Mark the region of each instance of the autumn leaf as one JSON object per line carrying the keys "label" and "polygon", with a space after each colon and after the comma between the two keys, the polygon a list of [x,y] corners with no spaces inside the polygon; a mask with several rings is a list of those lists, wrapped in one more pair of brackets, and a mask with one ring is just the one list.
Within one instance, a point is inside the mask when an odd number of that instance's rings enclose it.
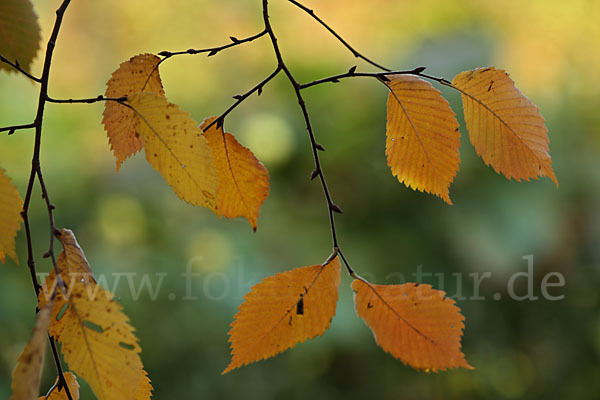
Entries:
{"label": "autumn leaf", "polygon": [[[79,384],[76,377],[73,373],[69,372],[65,372],[63,375],[66,381],[70,393],[73,400],[79,400]],[[68,400],[65,388],[61,388],[59,391],[58,384],[59,379],[58,376],[48,396],[42,396],[37,399],[40,400]]]}
{"label": "autumn leaf", "polygon": [[130,97],[129,103],[136,111],[136,128],[143,140],[147,161],[159,172],[180,198],[189,203],[215,210],[217,206],[217,196],[218,180],[210,148],[206,139],[195,121],[190,118],[189,114],[181,110],[175,105],[170,103],[162,96],[152,93],[139,93]]}
{"label": "autumn leaf", "polygon": [[439,91],[426,82],[414,76],[402,75],[391,76],[391,81],[386,83],[390,90],[387,103],[386,152],[388,163],[394,176],[411,188],[437,195],[450,204],[449,187],[459,168],[459,155],[460,137],[458,125],[454,113]]}
{"label": "autumn leaf", "polygon": [[[29,72],[33,61],[39,49],[41,36],[37,16],[34,11],[33,6],[30,0],[4,0],[0,2],[0,54],[12,62],[16,63],[27,72]],[[0,69],[4,69],[10,71],[16,71],[5,63],[0,63]]]}
{"label": "autumn leaf", "polygon": [[[229,218],[243,216],[249,221],[254,230],[256,230],[260,207],[268,195],[269,189],[269,178],[267,170],[251,151],[240,144],[233,135],[223,132],[222,127],[217,127],[217,123],[203,133],[211,149],[218,177],[217,214]],[[203,129],[217,118],[213,117],[204,121],[200,128]]]}
{"label": "autumn leaf", "polygon": [[273,356],[286,350],[307,339],[322,335],[328,328],[335,313],[340,279],[340,264],[337,257],[326,264],[301,267],[271,276],[254,286],[246,296],[237,313],[229,333],[232,352],[232,359],[223,374],[241,366]]}
{"label": "autumn leaf", "polygon": [[485,163],[492,166],[496,172],[503,173],[506,177],[518,180],[548,176],[558,186],[557,180],[551,165],[552,161],[549,155],[549,140],[543,118],[534,104],[516,88],[513,81],[505,71],[489,67],[462,72],[453,79],[452,85],[460,91],[462,95],[465,119],[471,142]]}
{"label": "autumn leaf", "polygon": [[17,232],[20,228],[20,224],[22,220],[20,213],[22,209],[22,200],[17,189],[12,183],[10,179],[0,167],[0,261],[5,262],[5,256],[7,255],[13,259],[18,264],[18,260],[15,251],[15,237]]}
{"label": "autumn leaf", "polygon": [[[99,400],[113,400],[150,399],[152,388],[144,370],[139,354],[141,350],[128,319],[119,304],[113,300],[114,295],[95,283],[95,279],[65,279],[67,277],[91,271],[84,254],[71,232],[63,229],[60,236],[64,249],[57,259],[59,272],[69,289],[57,290],[49,331],[61,344],[61,351],[71,370],[87,381]],[[40,304],[45,304],[47,295],[55,285],[56,276],[53,270],[45,282],[39,298]]]}
{"label": "autumn leaf", "polygon": [[390,354],[416,369],[435,371],[459,367],[473,369],[466,361],[461,351],[460,341],[464,327],[464,319],[454,301],[446,297],[444,292],[432,289],[430,285],[411,283],[400,285],[373,285],[361,279],[356,279],[351,283],[355,294],[355,305],[358,315],[363,318],[373,333],[377,344]]}
{"label": "autumn leaf", "polygon": [[41,308],[37,316],[37,321],[31,338],[27,345],[17,360],[17,364],[12,375],[12,382],[11,386],[12,392],[11,400],[35,400],[38,396],[41,374],[45,350],[48,337],[48,328],[50,321],[52,305],[54,305],[51,300],[45,307]]}
{"label": "autumn leaf", "polygon": [[[160,58],[152,54],[140,54],[121,64],[108,81],[105,97],[118,98],[142,92],[152,92],[164,96],[164,92],[158,69]],[[106,101],[102,121],[108,136],[110,145],[117,159],[117,171],[125,160],[142,149],[143,142],[135,128],[135,112],[117,102]]]}

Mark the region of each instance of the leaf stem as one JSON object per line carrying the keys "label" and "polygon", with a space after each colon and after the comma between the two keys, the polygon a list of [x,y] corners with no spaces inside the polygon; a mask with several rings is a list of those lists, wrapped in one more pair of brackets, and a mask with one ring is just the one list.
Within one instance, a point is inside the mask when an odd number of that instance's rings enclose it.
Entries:
{"label": "leaf stem", "polygon": [[0,62],[6,63],[7,64],[19,72],[35,82],[40,83],[41,83],[41,79],[34,76],[25,70],[19,65],[18,61],[14,62],[14,63],[2,55],[0,53]]}

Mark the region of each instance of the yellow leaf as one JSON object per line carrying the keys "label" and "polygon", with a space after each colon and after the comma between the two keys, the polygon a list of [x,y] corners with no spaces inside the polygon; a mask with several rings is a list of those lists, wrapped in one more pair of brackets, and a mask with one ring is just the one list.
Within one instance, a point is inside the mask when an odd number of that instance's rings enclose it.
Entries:
{"label": "yellow leaf", "polygon": [[[19,65],[25,70],[29,72],[31,64],[37,53],[40,45],[40,29],[37,16],[34,11],[33,6],[30,0],[4,0],[0,2],[0,53],[5,57],[12,62],[18,61]],[[16,71],[5,63],[0,63],[0,69],[4,69],[10,71]]]}
{"label": "yellow leaf", "polygon": [[210,148],[206,139],[195,121],[190,118],[189,114],[181,110],[175,105],[170,103],[162,96],[152,93],[139,93],[130,97],[129,103],[136,111],[136,129],[140,134],[144,142],[147,161],[159,172],[180,198],[194,205],[203,206],[215,210],[217,206],[217,194],[218,180]]}
{"label": "yellow leaf", "polygon": [[12,392],[11,400],[35,400],[38,395],[44,355],[48,338],[48,328],[50,321],[52,301],[44,307],[40,309],[31,339],[19,357],[15,368],[12,375],[12,382],[11,386]]}
{"label": "yellow leaf", "polygon": [[462,72],[456,76],[452,83],[462,94],[465,119],[471,142],[485,163],[492,166],[496,172],[503,173],[506,177],[518,180],[548,176],[558,186],[557,180],[551,165],[552,161],[549,155],[549,140],[543,118],[534,104],[516,88],[513,81],[505,71],[491,67]]}
{"label": "yellow leaf", "polygon": [[464,319],[454,301],[446,297],[444,292],[432,289],[430,285],[411,283],[400,285],[373,285],[361,279],[356,279],[351,283],[355,294],[355,305],[357,313],[366,323],[372,331],[379,346],[396,358],[416,369],[435,371],[459,367],[473,369],[466,361],[461,351],[460,341],[464,327]]}
{"label": "yellow leaf", "polygon": [[[268,195],[269,189],[269,177],[266,169],[250,150],[239,144],[233,135],[223,132],[222,127],[218,128],[215,124],[203,134],[208,141],[215,164],[219,183],[217,201],[218,206],[217,214],[229,218],[234,218],[240,216],[245,217],[250,223],[254,230],[256,230],[260,207]],[[204,121],[200,128],[202,129],[216,119],[212,117]]]}
{"label": "yellow leaf", "polygon": [[[113,294],[105,290],[92,279],[65,279],[70,273],[72,275],[91,270],[84,255],[70,231],[63,230],[60,237],[65,250],[57,257],[59,272],[67,284],[66,290],[57,290],[50,326],[50,334],[61,343],[61,351],[71,370],[87,381],[99,400],[115,400],[150,399],[152,388],[149,384],[139,354],[141,350],[128,319],[119,304],[113,300]],[[46,295],[55,284],[56,275],[52,272],[47,278],[39,299],[40,304],[44,304]]]}
{"label": "yellow leaf", "polygon": [[[164,92],[158,69],[160,58],[152,54],[140,54],[121,64],[108,81],[105,96],[115,98],[126,96],[141,92],[152,92],[164,96]],[[142,149],[143,142],[135,128],[135,111],[113,101],[106,101],[102,121],[108,136],[110,145],[117,159],[117,171],[125,160]]]}
{"label": "yellow leaf", "polygon": [[449,187],[459,168],[459,160],[460,133],[454,113],[439,91],[426,82],[414,76],[396,75],[387,84],[391,91],[387,103],[387,128],[386,153],[389,165],[394,176],[411,188],[437,195],[450,204]]}
{"label": "yellow leaf", "polygon": [[337,257],[327,264],[302,267],[271,276],[254,286],[246,296],[235,317],[229,332],[232,352],[232,360],[223,374],[241,366],[273,356],[286,350],[307,339],[322,335],[328,328],[335,313],[340,279],[340,264]]}
{"label": "yellow leaf", "polygon": [[[70,393],[73,400],[79,400],[79,384],[76,377],[73,373],[69,372],[65,372],[64,375]],[[58,376],[51,391],[48,396],[42,396],[37,399],[39,400],[68,400],[65,388],[58,389]]]}
{"label": "yellow leaf", "polygon": [[20,228],[20,224],[22,219],[20,213],[22,209],[22,200],[17,189],[12,183],[1,167],[0,170],[0,261],[5,262],[5,256],[8,255],[18,264],[18,260],[15,251],[15,237],[17,232]]}

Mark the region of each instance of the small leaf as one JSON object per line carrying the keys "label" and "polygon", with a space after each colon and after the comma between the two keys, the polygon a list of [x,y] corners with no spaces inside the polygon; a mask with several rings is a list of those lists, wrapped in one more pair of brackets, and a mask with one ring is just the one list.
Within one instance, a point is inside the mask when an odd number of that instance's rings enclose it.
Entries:
{"label": "small leaf", "polygon": [[[0,2],[0,54],[16,64],[26,71],[30,73],[31,64],[39,49],[41,36],[37,16],[34,11],[33,6],[30,0],[4,0]],[[0,68],[9,71],[16,71],[7,64],[0,62]]]}
{"label": "small leaf", "polygon": [[[117,98],[141,92],[151,92],[165,96],[159,72],[157,68],[160,58],[152,54],[140,54],[121,64],[111,77],[107,83],[106,97]],[[135,128],[135,111],[113,101],[106,101],[102,122],[108,135],[110,146],[117,159],[116,167],[118,171],[122,163],[129,157],[142,149],[143,142]]]}
{"label": "small leaf", "polygon": [[449,187],[455,176],[459,166],[459,148],[460,144],[458,126],[455,116],[447,101],[442,97],[440,92],[428,83],[414,76],[396,75],[387,85],[390,89],[387,105],[386,152],[388,164],[394,176],[411,188],[440,196],[447,204],[452,204],[449,195]]}
{"label": "small leaf", "polygon": [[139,93],[132,95],[129,99],[129,104],[137,111],[135,125],[144,143],[147,161],[159,172],[180,198],[187,202],[195,205],[207,207],[215,212],[217,205],[217,194],[218,180],[209,144],[195,121],[190,118],[189,114],[170,103],[163,96],[152,93]]}
{"label": "small leaf", "polygon": [[[70,393],[73,400],[79,400],[79,384],[76,377],[73,373],[69,372],[65,372],[63,375],[66,381]],[[58,383],[59,377],[56,378],[55,385],[50,393],[49,397],[43,396],[39,397],[38,400],[68,400],[65,388],[58,389]]]}
{"label": "small leaf", "polygon": [[[152,388],[149,384],[139,354],[141,350],[128,318],[122,311],[122,307],[113,299],[114,295],[96,284],[95,280],[76,278],[79,271],[91,271],[84,254],[71,232],[63,229],[60,236],[64,249],[57,259],[58,270],[63,279],[72,278],[66,281],[69,291],[57,290],[52,313],[49,333],[61,343],[61,351],[70,369],[86,380],[99,400],[113,400],[150,399]],[[53,269],[45,281],[39,297],[40,306],[45,304],[47,295],[55,284],[56,276]]]}
{"label": "small leaf", "polygon": [[10,256],[17,264],[18,262],[15,250],[15,236],[20,228],[20,224],[22,220],[20,213],[22,209],[22,200],[17,189],[13,184],[2,168],[0,168],[0,261],[4,264],[6,255]]}
{"label": "small leaf", "polygon": [[[251,151],[238,143],[234,136],[213,125],[203,133],[208,142],[215,165],[219,181],[217,200],[218,205],[217,214],[230,218],[241,216],[246,218],[255,231],[260,208],[269,193],[269,178],[267,170]],[[210,124],[216,117],[205,119],[200,128],[202,129]]]}
{"label": "small leaf", "polygon": [[356,279],[351,283],[355,294],[355,305],[357,313],[366,323],[372,331],[379,346],[396,358],[416,369],[435,371],[459,367],[473,369],[465,360],[461,350],[460,341],[464,327],[464,319],[454,301],[446,297],[444,292],[432,289],[430,285],[411,283],[400,285],[373,285],[361,279]]}
{"label": "small leaf", "polygon": [[11,400],[35,400],[38,396],[43,360],[46,347],[48,329],[53,303],[49,302],[46,306],[40,309],[31,339],[19,357],[15,368],[12,375],[12,382],[11,386],[12,392]]}
{"label": "small leaf", "polygon": [[515,87],[514,83],[505,71],[489,67],[462,72],[453,79],[452,84],[461,91],[463,103],[465,119],[471,142],[485,163],[492,166],[497,173],[502,173],[508,178],[528,180],[540,176],[548,176],[558,187],[558,182],[551,165],[552,161],[549,155],[549,140],[546,127],[537,107]]}
{"label": "small leaf", "polygon": [[229,332],[232,352],[232,360],[222,374],[247,364],[271,357],[286,350],[307,339],[322,335],[328,328],[335,313],[340,279],[340,264],[337,257],[327,264],[302,267],[271,276],[254,286],[246,296],[235,317]]}

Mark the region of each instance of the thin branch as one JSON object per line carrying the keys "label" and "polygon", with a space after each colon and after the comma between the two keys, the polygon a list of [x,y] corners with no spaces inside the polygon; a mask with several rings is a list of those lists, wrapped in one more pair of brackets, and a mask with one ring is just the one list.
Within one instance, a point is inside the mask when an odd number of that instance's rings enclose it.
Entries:
{"label": "thin branch", "polygon": [[233,96],[237,100],[233,104],[218,117],[209,124],[204,128],[203,127],[203,132],[205,132],[211,127],[216,124],[220,127],[223,123],[226,116],[251,95],[255,92],[261,93],[264,86],[282,71],[281,65],[278,65],[276,69],[267,77],[244,94]]}
{"label": "thin branch", "polygon": [[30,79],[38,83],[41,83],[41,79],[34,76],[22,68],[18,62],[18,60],[14,62],[14,63],[5,57],[0,54],[0,61],[5,63],[9,65],[16,70]]}
{"label": "thin branch", "polygon": [[[269,19],[268,4],[268,0],[262,0],[263,18],[265,25],[265,29],[268,33],[271,41],[274,52],[278,62],[278,66],[286,75],[293,88],[304,119],[309,137],[314,159],[315,168],[311,176],[312,179],[319,177],[327,205],[334,253],[338,251],[339,247],[335,222],[334,213],[342,213],[340,207],[334,203],[326,181],[319,157],[319,151],[325,150],[316,140],[305,101],[301,93],[300,85],[294,77],[284,61]],[[354,272],[350,269],[348,269],[349,274]]]}
{"label": "thin branch", "polygon": [[242,44],[250,42],[255,40],[265,35],[268,31],[264,30],[256,34],[246,38],[241,39],[231,36],[231,43],[224,45],[210,48],[202,49],[190,49],[182,51],[170,52],[172,51],[162,51],[157,54],[164,58],[159,62],[163,63],[162,62],[174,56],[181,55],[192,55],[204,53],[208,53],[208,56],[212,56],[223,50]]}
{"label": "thin branch", "polygon": [[323,26],[355,56],[353,57],[359,58],[376,67],[382,70],[387,71],[391,70],[373,61],[360,53],[356,50],[346,41],[332,28],[320,18],[315,14],[313,10],[294,0],[288,0],[289,2],[303,10]]}
{"label": "thin branch", "polygon": [[30,129],[35,127],[35,123],[28,123],[30,124],[17,125],[9,126],[0,128],[0,132],[8,131],[8,135],[12,135],[15,131],[19,130]]}
{"label": "thin branch", "polygon": [[412,75],[421,76],[430,79],[436,80],[440,82],[446,79],[431,77],[422,73],[425,69],[425,67],[417,67],[411,70],[404,70],[374,73],[356,72],[355,67],[353,67],[347,72],[320,79],[300,85],[300,89],[305,89],[314,86],[326,83],[338,83],[341,79],[359,77],[371,77],[386,81],[387,76],[394,75]]}
{"label": "thin branch", "polygon": [[[64,15],[69,5],[72,0],[64,0],[56,12],[56,20],[46,48],[42,75],[39,81],[41,85],[36,116],[32,126],[22,126],[22,129],[29,128],[35,128],[35,136],[31,170],[21,214],[24,221],[28,253],[28,263],[34,289],[37,297],[41,287],[37,279],[29,219],[29,208],[36,178],[40,184],[43,198],[46,204],[49,220],[49,249],[43,256],[51,258],[53,267],[58,277],[60,277],[54,253],[54,240],[56,229],[54,223],[54,207],[51,202],[43,177],[40,164],[40,157],[44,111],[46,102],[48,98],[48,85],[53,53]],[[73,400],[65,379],[54,339],[50,337],[50,342],[59,378],[59,388],[64,387],[68,399]]]}
{"label": "thin branch", "polygon": [[124,96],[116,98],[105,97],[102,95],[98,95],[97,97],[80,99],[55,99],[48,96],[46,97],[46,101],[50,103],[57,103],[62,104],[66,103],[71,104],[82,103],[86,103],[88,104],[105,101],[114,101],[119,103],[123,103],[128,100],[127,96]]}

